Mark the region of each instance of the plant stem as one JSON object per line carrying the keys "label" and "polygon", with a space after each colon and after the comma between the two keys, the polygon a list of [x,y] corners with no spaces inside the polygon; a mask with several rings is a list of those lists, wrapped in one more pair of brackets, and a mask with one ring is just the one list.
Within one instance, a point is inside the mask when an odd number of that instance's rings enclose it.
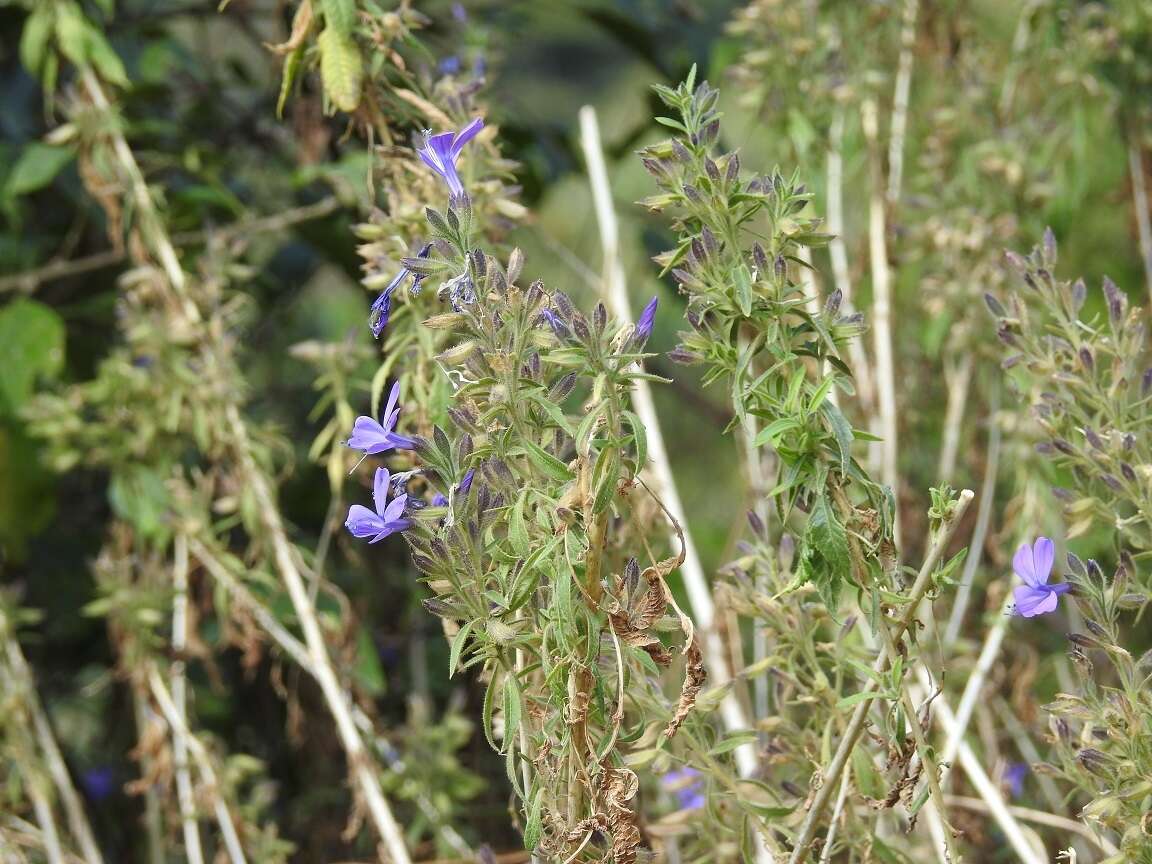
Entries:
{"label": "plant stem", "polygon": [[889,204],[894,205],[898,203],[901,192],[907,120],[914,55],[916,22],[919,4],[918,0],[905,0],[900,38],[901,44],[894,90],[888,163],[889,171],[887,198]]}
{"label": "plant stem", "polygon": [[889,486],[897,501],[893,533],[897,549],[902,548],[900,525],[896,397],[891,320],[892,309],[891,274],[887,257],[885,203],[881,190],[883,178],[878,147],[877,111],[875,103],[868,99],[862,105],[862,119],[865,136],[868,140],[871,166],[871,182],[869,231],[871,267],[873,288],[873,328],[877,375],[878,403],[881,423],[880,472],[882,482]]}
{"label": "plant stem", "polygon": [[[700,635],[704,654],[714,684],[719,685],[730,679],[731,675],[720,638],[713,628],[715,613],[712,595],[696,548],[687,529],[688,522],[677,488],[648,381],[636,381],[632,402],[647,434],[650,465],[658,492],[672,517],[679,523],[683,535],[684,559],[681,570],[697,630]],[[604,287],[612,313],[623,321],[631,320],[627,288],[619,255],[618,227],[602,150],[596,112],[590,105],[580,110],[581,138],[595,205],[604,260]],[[721,704],[721,714],[725,727],[731,731],[749,728],[749,723],[736,695],[730,691]],[[741,776],[751,776],[758,767],[754,745],[744,745],[734,752]]]}
{"label": "plant stem", "polygon": [[[870,700],[865,699],[857,704],[831,762],[822,773],[822,783],[814,798],[796,839],[789,864],[801,864],[814,839],[821,816],[862,732],[869,709]],[[941,526],[932,542],[926,557],[909,594],[909,601],[904,616],[896,625],[891,634],[892,641],[897,644],[916,618],[920,604],[931,584],[931,578],[974,495],[971,490],[962,490],[950,517]],[[879,655],[873,666],[873,671],[879,676],[887,668],[889,657],[887,645],[881,645]],[[872,692],[877,686],[873,677],[864,682],[862,693]]]}
{"label": "plant stem", "polygon": [[178,533],[174,546],[173,585],[172,648],[174,657],[171,667],[171,697],[173,717],[168,723],[172,728],[174,771],[186,856],[190,864],[203,864],[204,859],[196,812],[195,792],[189,771],[187,729],[187,697],[184,655],[187,649],[188,567],[187,539]]}
{"label": "plant stem", "polygon": [[1138,230],[1139,244],[1150,301],[1150,308],[1152,308],[1152,220],[1149,209],[1149,201],[1143,163],[1143,153],[1140,144],[1139,130],[1133,126],[1129,129],[1128,161],[1133,193],[1133,202]]}

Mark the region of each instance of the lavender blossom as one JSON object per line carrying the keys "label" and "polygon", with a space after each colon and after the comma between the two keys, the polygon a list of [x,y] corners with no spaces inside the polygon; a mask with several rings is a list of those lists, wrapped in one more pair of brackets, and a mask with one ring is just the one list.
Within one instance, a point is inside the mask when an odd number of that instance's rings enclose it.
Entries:
{"label": "lavender blossom", "polygon": [[1023,793],[1024,781],[1030,770],[1029,765],[1024,762],[1011,762],[1004,768],[1001,780],[1012,798],[1019,798]]}
{"label": "lavender blossom", "polygon": [[658,304],[658,298],[654,296],[644,308],[637,322],[634,333],[633,340],[637,346],[642,346],[648,339],[651,335],[653,328],[654,320]]}
{"label": "lavender blossom", "polygon": [[382,419],[379,423],[371,417],[359,416],[354,423],[353,433],[346,443],[349,448],[363,451],[365,457],[385,452],[391,449],[414,449],[416,441],[410,437],[398,434],[394,431],[397,423],[400,409],[398,404],[399,392],[399,382],[395,382],[391,389]]}
{"label": "lavender blossom", "polygon": [[669,772],[661,778],[661,782],[665,789],[673,793],[677,799],[680,808],[687,810],[703,808],[706,803],[703,788],[703,782],[700,771],[686,766]]}
{"label": "lavender blossom", "polygon": [[1033,617],[1055,611],[1059,596],[1069,591],[1070,587],[1066,582],[1049,586],[1048,581],[1054,561],[1054,543],[1046,537],[1038,537],[1032,548],[1025,543],[1020,546],[1013,558],[1013,569],[1025,584],[1014,589],[1017,613],[1025,617]]}
{"label": "lavender blossom", "polygon": [[375,543],[394,533],[406,530],[411,524],[411,520],[402,517],[408,502],[408,496],[404,494],[395,497],[391,502],[387,501],[390,483],[390,475],[386,468],[378,468],[375,475],[373,492],[375,512],[359,504],[350,506],[345,526],[353,536],[359,538],[370,538],[369,543]]}
{"label": "lavender blossom", "polygon": [[[457,486],[456,491],[461,494],[466,494],[470,488],[475,474],[475,469],[469,469],[462,480]],[[433,496],[431,503],[434,506],[445,506],[449,503],[447,497],[441,493],[437,492]]]}
{"label": "lavender blossom", "polygon": [[463,196],[465,191],[456,169],[456,162],[463,148],[483,128],[483,119],[477,118],[458,132],[446,132],[435,135],[425,132],[425,146],[417,151],[423,162],[447,182],[452,198]]}

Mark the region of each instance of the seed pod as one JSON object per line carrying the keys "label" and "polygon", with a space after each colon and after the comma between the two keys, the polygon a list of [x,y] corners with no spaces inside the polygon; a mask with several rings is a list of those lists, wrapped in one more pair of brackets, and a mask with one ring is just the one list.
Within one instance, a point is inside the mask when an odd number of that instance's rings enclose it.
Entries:
{"label": "seed pod", "polygon": [[1007,312],[997,298],[987,291],[984,295],[984,301],[991,314],[998,318],[1002,318],[1007,317]]}
{"label": "seed pod", "polygon": [[726,182],[730,184],[735,182],[738,178],[740,169],[740,161],[738,153],[733,152],[729,157],[726,167],[725,176]]}

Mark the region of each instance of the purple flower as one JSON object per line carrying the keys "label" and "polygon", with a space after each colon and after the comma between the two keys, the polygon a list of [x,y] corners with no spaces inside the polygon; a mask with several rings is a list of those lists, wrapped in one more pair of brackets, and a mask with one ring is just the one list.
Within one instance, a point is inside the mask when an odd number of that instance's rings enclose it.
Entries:
{"label": "purple flower", "polygon": [[1003,783],[1013,798],[1019,798],[1023,793],[1023,787],[1024,781],[1030,769],[1028,764],[1023,762],[1012,762],[1005,767],[1001,778]]}
{"label": "purple flower", "polygon": [[370,538],[369,543],[375,543],[394,533],[405,530],[411,525],[411,520],[402,517],[409,498],[405,493],[388,502],[390,479],[388,469],[378,468],[375,473],[373,494],[375,507],[375,512],[361,505],[351,505],[345,525],[353,536],[359,538]]}
{"label": "purple flower", "polygon": [[457,133],[448,132],[435,135],[425,132],[425,146],[417,151],[423,162],[447,182],[452,198],[464,195],[464,189],[456,169],[456,162],[463,148],[483,128],[483,119],[477,118]]}
{"label": "purple flower", "polygon": [[1049,586],[1048,581],[1054,561],[1054,543],[1046,537],[1038,537],[1031,548],[1025,543],[1020,546],[1013,558],[1013,570],[1025,583],[1014,590],[1017,612],[1025,617],[1031,617],[1052,612],[1056,609],[1059,596],[1069,591],[1070,587],[1066,582]]}
{"label": "purple flower", "polygon": [[700,809],[706,804],[703,789],[703,780],[699,771],[693,768],[685,766],[669,772],[662,777],[661,782],[664,787],[675,795],[681,809]]}
{"label": "purple flower", "polygon": [[654,319],[658,304],[658,298],[654,296],[645,307],[640,316],[635,327],[633,340],[637,346],[642,346],[648,339],[651,335],[653,329]]}
{"label": "purple flower", "polygon": [[108,798],[117,791],[117,787],[114,769],[109,766],[101,766],[85,771],[81,776],[81,782],[85,791],[93,801],[102,801]]}
{"label": "purple flower", "polygon": [[[470,488],[475,474],[475,469],[469,469],[462,480],[456,487],[456,491],[462,494],[466,494]],[[431,502],[432,506],[446,506],[448,503],[448,497],[438,492],[433,495]]]}
{"label": "purple flower", "polygon": [[400,408],[398,404],[399,392],[399,382],[395,382],[391,389],[381,423],[368,416],[360,416],[355,421],[352,435],[345,444],[350,448],[363,451],[365,457],[378,454],[391,449],[415,449],[415,439],[394,432],[397,423]]}
{"label": "purple flower", "polygon": [[461,62],[459,57],[455,55],[450,55],[440,60],[438,64],[438,68],[441,73],[445,75],[453,75],[459,72],[461,66]]}
{"label": "purple flower", "polygon": [[391,301],[392,294],[409,272],[406,268],[403,268],[376,299],[370,308],[369,325],[374,338],[379,339],[387,325],[390,317]]}

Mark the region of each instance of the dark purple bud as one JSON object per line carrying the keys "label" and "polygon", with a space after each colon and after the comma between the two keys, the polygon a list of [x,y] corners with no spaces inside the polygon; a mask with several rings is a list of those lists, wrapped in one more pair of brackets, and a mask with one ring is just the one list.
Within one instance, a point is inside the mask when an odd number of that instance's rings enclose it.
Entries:
{"label": "dark purple bud", "polygon": [[691,152],[687,149],[679,139],[672,139],[671,146],[674,157],[680,162],[686,164],[690,164],[693,159]]}
{"label": "dark purple bud", "polygon": [[693,264],[702,264],[707,258],[707,252],[703,243],[698,237],[693,237],[690,244],[691,252],[691,259]]}
{"label": "dark purple bud", "polygon": [[1013,368],[1021,362],[1024,356],[1020,354],[1015,354],[1004,358],[1001,362],[1001,367],[1006,370]]}
{"label": "dark purple bud", "polygon": [[1094,649],[1101,647],[1098,641],[1084,634],[1076,633],[1069,633],[1066,638],[1075,645],[1081,648]]}
{"label": "dark purple bud", "polygon": [[1124,312],[1124,299],[1122,294],[1116,285],[1109,277],[1105,276],[1103,280],[1103,289],[1107,302],[1110,321],[1114,327],[1120,324],[1123,318]]}
{"label": "dark purple bud", "polygon": [[651,335],[653,328],[655,316],[658,304],[658,298],[654,296],[644,308],[637,322],[634,333],[633,340],[637,345],[642,346],[648,339]]}
{"label": "dark purple bud", "polygon": [[1072,735],[1070,727],[1065,719],[1057,717],[1054,723],[1056,730],[1057,737],[1064,743],[1070,743],[1072,739]]}
{"label": "dark purple bud", "polygon": [[718,184],[720,182],[721,176],[719,169],[715,162],[710,157],[705,157],[703,162],[706,174],[713,182]]}
{"label": "dark purple bud", "polygon": [[602,333],[607,323],[607,311],[605,306],[602,302],[598,302],[593,310],[592,320],[594,329],[597,334]]}
{"label": "dark purple bud", "polygon": [[560,403],[570,395],[574,388],[578,377],[576,372],[572,372],[565,375],[553,384],[548,394],[548,401],[555,403]]}
{"label": "dark purple bud", "polygon": [[1101,476],[1101,480],[1111,489],[1118,492],[1123,490],[1123,486],[1119,479],[1109,473],[1103,473]]}
{"label": "dark purple bud", "polygon": [[456,452],[458,461],[464,461],[470,456],[474,448],[474,440],[470,434],[465,433],[459,438]]}
{"label": "dark purple bud", "polygon": [[624,572],[623,577],[626,589],[630,594],[635,591],[638,586],[640,575],[640,568],[637,560],[633,557],[629,557],[624,568]]}
{"label": "dark purple bud", "polygon": [[738,179],[740,168],[740,161],[738,153],[734,152],[730,155],[726,168],[725,175],[726,182],[730,184],[734,182]]}
{"label": "dark purple bud", "polygon": [[1102,452],[1106,449],[1103,441],[1097,433],[1090,428],[1085,428],[1085,436],[1090,445],[1095,449]]}
{"label": "dark purple bud", "polygon": [[553,304],[564,319],[571,319],[575,310],[568,296],[563,292],[555,292],[552,297]]}
{"label": "dark purple bud", "polygon": [[1132,466],[1125,462],[1120,462],[1120,472],[1127,481],[1134,484],[1137,482],[1137,476]]}
{"label": "dark purple bud", "polygon": [[1131,432],[1127,432],[1122,435],[1121,439],[1122,447],[1126,452],[1130,452],[1134,448],[1136,441],[1135,437]]}
{"label": "dark purple bud", "polygon": [[997,336],[1005,345],[1012,346],[1016,346],[1016,338],[1010,327],[1006,323],[1000,325],[997,330]]}
{"label": "dark purple bud", "polygon": [[683,346],[678,346],[666,355],[669,360],[676,363],[684,365],[691,365],[697,362],[699,358]]}
{"label": "dark purple bud", "polygon": [[1066,455],[1072,456],[1076,454],[1075,449],[1066,440],[1057,438],[1052,442],[1053,446],[1060,452]]}
{"label": "dark purple bud", "polygon": [[1086,347],[1083,347],[1079,350],[1078,354],[1080,361],[1085,370],[1091,373],[1094,369],[1094,358],[1090,350]]}
{"label": "dark purple bud", "polygon": [[830,317],[835,317],[839,311],[843,300],[843,291],[838,288],[831,293],[827,299],[824,311],[825,316]]}
{"label": "dark purple bud", "polygon": [[1073,310],[1078,313],[1081,309],[1086,299],[1087,293],[1086,285],[1083,279],[1077,279],[1073,284],[1071,289],[1072,303]]}
{"label": "dark purple bud", "polygon": [[1085,618],[1085,626],[1097,637],[1106,639],[1109,638],[1106,630],[1099,624],[1090,618]]}
{"label": "dark purple bud", "polygon": [[1104,753],[1094,748],[1085,748],[1076,755],[1079,762],[1089,771],[1096,774],[1106,775],[1108,767],[1109,759]]}
{"label": "dark purple bud", "polygon": [[662,161],[650,158],[642,158],[642,164],[649,173],[658,178],[662,178],[668,175],[668,170]]}
{"label": "dark purple bud", "polygon": [[1035,451],[1042,455],[1050,455],[1054,452],[1054,448],[1049,442],[1040,442],[1035,445]]}
{"label": "dark purple bud", "polygon": [[703,202],[703,198],[698,189],[694,186],[690,184],[684,184],[682,190],[685,196],[690,200],[698,204]]}
{"label": "dark purple bud", "polygon": [[1066,502],[1072,502],[1075,498],[1074,493],[1067,489],[1062,487],[1052,487],[1052,494],[1059,500]]}
{"label": "dark purple bud", "polygon": [[706,225],[701,229],[700,239],[703,244],[708,257],[715,255],[719,248],[716,238],[712,231]]}
{"label": "dark purple bud", "polygon": [[1025,259],[1017,253],[1010,250],[1005,250],[1005,259],[1015,268],[1021,271],[1027,270],[1028,265]]}
{"label": "dark purple bud", "polygon": [[998,318],[1002,318],[1007,317],[1007,312],[997,298],[987,291],[984,295],[984,301],[991,314]]}
{"label": "dark purple bud", "polygon": [[1047,264],[1054,264],[1056,260],[1057,250],[1057,246],[1054,234],[1050,227],[1046,227],[1043,236],[1043,245],[1044,259]]}
{"label": "dark purple bud", "polygon": [[758,241],[752,248],[752,255],[753,261],[758,271],[762,274],[766,274],[770,271],[769,261],[765,251]]}
{"label": "dark purple bud", "polygon": [[778,255],[773,262],[774,275],[779,280],[784,279],[787,271],[787,262],[783,255]]}
{"label": "dark purple bud", "polygon": [[572,325],[573,332],[579,340],[585,342],[589,341],[591,337],[591,333],[587,321],[582,314],[578,312],[573,316]]}
{"label": "dark purple bud", "polygon": [[1086,573],[1087,577],[1101,582],[1103,581],[1103,573],[1097,562],[1093,559],[1089,558],[1086,563]]}
{"label": "dark purple bud", "polygon": [[719,120],[714,120],[705,128],[705,138],[710,143],[714,143],[718,137],[720,126]]}
{"label": "dark purple bud", "polygon": [[535,307],[543,297],[544,291],[542,280],[535,280],[530,284],[525,296],[525,304],[530,308]]}
{"label": "dark purple bud", "polygon": [[690,307],[685,314],[686,319],[692,328],[700,332],[702,320],[700,313],[696,310]]}
{"label": "dark purple bud", "polygon": [[756,536],[764,540],[765,537],[765,526],[759,515],[752,510],[747,511],[747,519],[751,529]]}
{"label": "dark purple bud", "polygon": [[1152,366],[1143,373],[1141,381],[1141,396],[1147,396],[1152,390]]}

